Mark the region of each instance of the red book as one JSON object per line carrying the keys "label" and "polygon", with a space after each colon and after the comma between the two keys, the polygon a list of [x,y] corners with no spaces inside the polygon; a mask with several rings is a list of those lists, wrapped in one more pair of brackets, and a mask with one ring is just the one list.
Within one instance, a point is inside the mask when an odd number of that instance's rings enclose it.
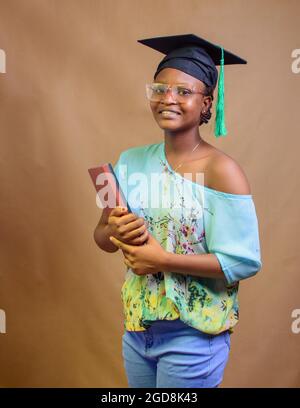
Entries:
{"label": "red book", "polygon": [[87,169],[91,177],[98,196],[102,204],[102,207],[114,208],[117,206],[127,207],[128,212],[132,212],[129,205],[119,184],[119,182],[111,164],[112,163],[106,163],[96,167]]}

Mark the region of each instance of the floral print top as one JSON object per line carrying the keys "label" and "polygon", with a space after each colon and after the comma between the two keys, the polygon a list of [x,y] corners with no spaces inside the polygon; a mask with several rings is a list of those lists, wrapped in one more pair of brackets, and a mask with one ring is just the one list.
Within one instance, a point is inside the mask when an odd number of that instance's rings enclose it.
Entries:
{"label": "floral print top", "polygon": [[121,187],[132,211],[146,220],[150,232],[166,251],[186,255],[213,253],[218,259],[226,279],[203,278],[172,272],[161,272],[141,276],[135,275],[131,268],[127,267],[125,278],[121,291],[124,315],[124,329],[131,331],[144,331],[155,320],[172,320],[180,318],[185,323],[205,333],[218,334],[226,330],[232,332],[239,319],[239,310],[238,295],[239,281],[254,275],[261,269],[260,246],[256,213],[252,195],[240,195],[227,193],[215,190],[193,181],[173,171],[165,156],[165,142],[131,148],[122,152],[114,168]]}

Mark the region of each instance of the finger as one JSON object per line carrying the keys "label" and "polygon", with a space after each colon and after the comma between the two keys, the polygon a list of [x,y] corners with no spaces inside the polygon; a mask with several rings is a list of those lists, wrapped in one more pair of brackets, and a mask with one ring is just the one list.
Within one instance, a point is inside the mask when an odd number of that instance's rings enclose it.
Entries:
{"label": "finger", "polygon": [[128,211],[126,207],[116,206],[118,207],[113,208],[110,215],[115,216],[121,216],[127,213]]}
{"label": "finger", "polygon": [[137,220],[137,216],[135,214],[131,213],[127,214],[126,212],[125,214],[120,216],[117,220],[116,223],[120,229],[122,227],[124,230],[129,228],[130,231],[132,228],[131,223]]}
{"label": "finger", "polygon": [[120,241],[116,238],[114,236],[110,236],[109,238],[111,242],[117,246],[119,248],[126,251],[125,245],[126,247],[127,245]]}
{"label": "finger", "polygon": [[111,242],[112,242],[123,251],[123,253],[127,255],[130,254],[131,256],[133,248],[132,246],[127,244],[124,242],[119,240],[114,236],[110,236],[110,238]]}
{"label": "finger", "polygon": [[[118,223],[119,229],[119,233],[124,235],[137,229],[144,225],[144,221],[143,218],[133,219],[131,219],[127,218],[127,215],[120,219]],[[127,234],[126,237],[127,238],[128,238]]]}
{"label": "finger", "polygon": [[131,240],[132,240],[139,237],[144,234],[146,230],[146,227],[143,223],[143,225],[131,231],[126,234],[126,239]]}
{"label": "finger", "polygon": [[147,230],[143,233],[138,237],[137,237],[131,241],[131,244],[136,245],[142,244],[143,243],[148,240],[149,234]]}

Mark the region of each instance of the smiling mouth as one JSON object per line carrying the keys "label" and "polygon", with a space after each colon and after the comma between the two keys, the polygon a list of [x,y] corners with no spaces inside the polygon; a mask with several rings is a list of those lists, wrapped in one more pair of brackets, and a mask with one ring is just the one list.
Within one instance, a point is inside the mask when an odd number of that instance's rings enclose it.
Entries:
{"label": "smiling mouth", "polygon": [[169,110],[160,110],[159,113],[160,114],[164,116],[169,116],[180,115],[180,113],[175,111]]}

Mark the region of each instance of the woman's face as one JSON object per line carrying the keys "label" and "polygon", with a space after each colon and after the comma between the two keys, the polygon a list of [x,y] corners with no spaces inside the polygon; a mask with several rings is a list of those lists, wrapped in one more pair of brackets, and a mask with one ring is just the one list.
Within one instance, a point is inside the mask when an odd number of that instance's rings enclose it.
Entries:
{"label": "woman's face", "polygon": [[[177,131],[182,130],[186,130],[194,127],[198,127],[200,122],[201,112],[208,110],[211,104],[211,97],[200,94],[194,94],[189,97],[186,102],[180,103],[176,100],[176,96],[173,97],[172,93],[169,91],[166,95],[162,97],[160,101],[154,102],[150,101],[150,106],[154,117],[160,128]],[[205,93],[205,84],[201,81],[179,70],[171,68],[165,68],[159,72],[154,82],[157,83],[165,83],[171,85],[185,85],[187,89]],[[175,111],[176,113],[168,115],[161,112],[163,109]]]}

